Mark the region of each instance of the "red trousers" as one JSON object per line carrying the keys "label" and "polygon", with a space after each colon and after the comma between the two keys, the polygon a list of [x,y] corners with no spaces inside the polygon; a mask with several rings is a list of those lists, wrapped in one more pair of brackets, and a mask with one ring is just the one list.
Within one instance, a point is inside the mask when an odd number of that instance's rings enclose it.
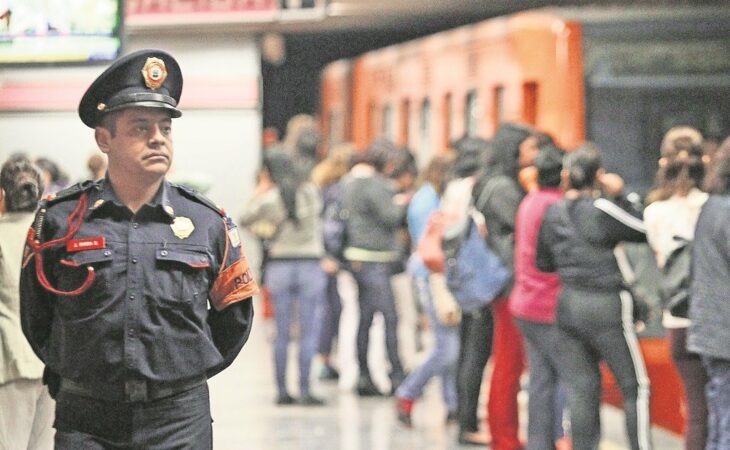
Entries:
{"label": "red trousers", "polygon": [[492,356],[493,360],[493,370],[491,378],[488,405],[488,423],[492,439],[491,449],[496,450],[514,450],[522,448],[522,444],[518,438],[519,423],[518,416],[517,396],[520,389],[520,377],[524,368],[524,351],[522,337],[508,309],[507,298],[499,298],[492,305],[494,321],[494,332]]}

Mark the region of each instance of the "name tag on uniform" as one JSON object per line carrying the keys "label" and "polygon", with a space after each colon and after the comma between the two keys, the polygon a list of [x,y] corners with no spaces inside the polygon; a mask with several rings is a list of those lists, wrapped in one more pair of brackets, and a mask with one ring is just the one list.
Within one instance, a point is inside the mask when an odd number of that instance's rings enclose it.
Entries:
{"label": "name tag on uniform", "polygon": [[66,247],[66,251],[70,252],[99,249],[105,248],[105,236],[98,236],[96,237],[92,237],[68,241]]}

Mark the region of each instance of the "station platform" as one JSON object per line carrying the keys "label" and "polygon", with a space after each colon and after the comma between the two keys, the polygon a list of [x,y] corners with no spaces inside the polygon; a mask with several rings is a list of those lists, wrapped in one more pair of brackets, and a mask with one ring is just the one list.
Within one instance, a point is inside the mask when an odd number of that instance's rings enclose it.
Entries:
{"label": "station platform", "polygon": [[[276,395],[272,350],[273,324],[271,319],[264,318],[259,307],[250,339],[233,365],[210,381],[213,420],[214,448],[218,450],[438,450],[489,447],[460,446],[457,442],[458,425],[445,423],[446,411],[441,400],[439,383],[435,379],[428,385],[423,398],[416,402],[413,414],[413,427],[409,429],[399,423],[396,416],[395,402],[392,397],[359,397],[354,391],[357,374],[355,354],[355,334],[357,326],[357,308],[353,283],[348,274],[342,274],[340,282],[343,304],[337,362],[341,373],[339,381],[320,381],[317,377],[321,363],[315,360],[312,370],[312,392],[326,400],[326,406],[279,406],[275,404]],[[407,299],[408,282],[404,279],[395,281],[400,316],[399,335],[403,363],[407,369],[415,366],[428,351],[430,336],[427,331],[421,335],[422,346],[416,345],[415,310]],[[601,411],[603,430],[600,450],[619,450],[628,448],[625,438],[622,411],[611,406],[604,406]],[[388,385],[382,321],[376,318],[371,334],[369,359],[374,380],[384,392],[388,390]],[[654,449],[679,450],[684,447],[681,437],[654,426],[653,431]],[[293,343],[290,347],[289,382],[291,395],[297,396],[296,347]],[[519,397],[523,438],[525,433],[527,396],[524,390]],[[481,398],[480,414],[486,414],[485,399]]]}

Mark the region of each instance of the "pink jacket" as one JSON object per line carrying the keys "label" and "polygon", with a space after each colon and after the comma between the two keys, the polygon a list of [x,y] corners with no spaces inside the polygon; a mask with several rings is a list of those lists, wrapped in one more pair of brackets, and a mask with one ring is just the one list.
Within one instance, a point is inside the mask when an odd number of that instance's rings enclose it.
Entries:
{"label": "pink jacket", "polygon": [[520,203],[516,217],[515,234],[515,257],[514,261],[515,283],[509,298],[509,309],[513,316],[520,319],[544,323],[553,323],[555,319],[555,312],[560,286],[559,276],[555,273],[544,273],[537,268],[535,263],[537,242],[540,228],[544,215],[549,206],[560,200],[563,196],[562,190],[554,188],[542,188],[528,194]]}

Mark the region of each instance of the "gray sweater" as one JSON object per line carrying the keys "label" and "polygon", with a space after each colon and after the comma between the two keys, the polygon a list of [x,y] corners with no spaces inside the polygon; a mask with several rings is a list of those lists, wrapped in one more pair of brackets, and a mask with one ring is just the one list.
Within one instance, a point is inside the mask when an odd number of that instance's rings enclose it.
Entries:
{"label": "gray sweater", "polygon": [[274,188],[268,191],[261,196],[250,201],[246,210],[239,220],[241,225],[250,229],[261,226],[261,222],[266,222],[276,229],[269,248],[269,259],[320,259],[324,254],[321,213],[322,205],[321,195],[317,187],[311,183],[305,183],[297,190],[297,216],[299,220],[299,224],[287,219],[286,209],[278,188]]}
{"label": "gray sweater", "polygon": [[347,247],[345,251],[345,259],[352,261],[379,262],[391,262],[397,260],[399,256],[395,238],[397,230],[404,220],[406,208],[393,203],[393,197],[395,193],[388,180],[380,174],[358,171],[356,166],[355,170],[344,180],[343,206],[349,213],[347,224]]}

